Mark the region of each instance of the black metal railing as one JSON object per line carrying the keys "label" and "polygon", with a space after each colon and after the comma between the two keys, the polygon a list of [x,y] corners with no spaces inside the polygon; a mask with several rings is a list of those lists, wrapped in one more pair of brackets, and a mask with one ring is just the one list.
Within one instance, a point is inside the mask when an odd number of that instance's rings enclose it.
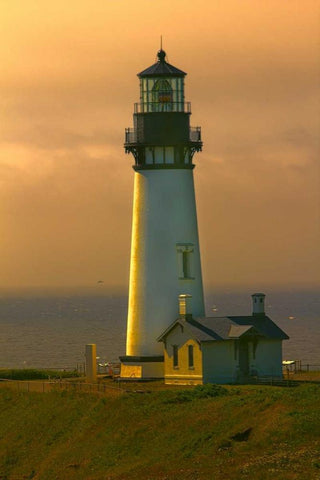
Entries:
{"label": "black metal railing", "polygon": [[189,132],[189,138],[191,142],[200,142],[201,140],[201,127],[190,127]]}
{"label": "black metal railing", "polygon": [[191,113],[191,103],[189,102],[145,102],[140,103],[134,103],[134,113],[145,113],[166,112],[178,112]]}
{"label": "black metal railing", "polygon": [[136,130],[133,128],[126,128],[125,131],[125,143],[137,143],[137,137]]}

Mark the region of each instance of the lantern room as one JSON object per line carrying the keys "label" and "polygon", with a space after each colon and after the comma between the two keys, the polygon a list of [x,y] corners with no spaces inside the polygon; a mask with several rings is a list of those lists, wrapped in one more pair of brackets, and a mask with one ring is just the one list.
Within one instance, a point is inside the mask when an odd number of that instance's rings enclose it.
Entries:
{"label": "lantern room", "polygon": [[140,79],[140,101],[139,108],[140,112],[185,112],[184,95],[184,78],[186,73],[180,70],[166,62],[166,53],[161,49],[157,54],[158,62],[137,75]]}

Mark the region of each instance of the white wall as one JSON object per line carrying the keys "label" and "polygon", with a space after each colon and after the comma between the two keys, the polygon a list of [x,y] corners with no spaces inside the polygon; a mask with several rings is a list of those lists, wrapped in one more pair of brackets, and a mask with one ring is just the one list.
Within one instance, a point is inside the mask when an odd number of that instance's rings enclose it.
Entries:
{"label": "white wall", "polygon": [[256,369],[259,376],[267,376],[282,377],[282,342],[279,340],[259,340],[257,345],[255,358],[254,360],[250,354],[250,364]]}
{"label": "white wall", "polygon": [[[155,340],[178,316],[178,295],[182,293],[192,294],[193,316],[204,316],[204,305],[198,234],[193,175],[193,171],[189,169],[169,169],[167,170],[142,170],[135,173],[133,216],[130,272],[129,302],[127,333],[127,355],[163,355],[163,345]],[[193,272],[194,280],[179,280],[177,243],[190,243],[194,245],[193,254]]]}
{"label": "white wall", "polygon": [[234,341],[214,341],[212,342],[206,342],[202,344],[203,372],[203,383],[232,383],[236,380],[238,369],[237,370],[238,360],[235,360],[234,347]]}
{"label": "white wall", "polygon": [[[239,350],[235,358],[235,352],[234,341],[227,341],[219,342],[216,341],[212,342],[207,342],[202,344],[203,371],[203,383],[231,383],[236,381],[240,372],[238,367],[239,363]],[[265,376],[282,377],[282,342],[279,340],[273,340],[259,339],[254,356],[253,347],[253,342],[249,342],[248,348],[249,350],[249,374],[255,372],[259,376]]]}

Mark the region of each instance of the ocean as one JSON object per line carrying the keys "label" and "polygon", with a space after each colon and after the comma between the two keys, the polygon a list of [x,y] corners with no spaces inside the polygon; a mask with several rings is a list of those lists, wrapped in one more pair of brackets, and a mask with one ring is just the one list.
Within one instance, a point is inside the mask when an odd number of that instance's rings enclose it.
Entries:
{"label": "ocean", "polygon": [[[84,354],[85,344],[92,343],[97,344],[97,354],[101,363],[117,361],[119,356],[125,354],[126,320],[128,299],[126,295],[112,294],[104,290],[88,294],[72,293],[47,294],[34,292],[28,294],[0,293],[0,368],[74,368],[85,361]],[[266,314],[288,334],[291,339],[283,342],[283,360],[301,360],[303,364],[317,365],[320,370],[320,301],[318,291],[266,291]],[[244,315],[251,315],[251,298],[250,293],[227,290],[223,292],[208,292],[205,297],[207,316]]]}

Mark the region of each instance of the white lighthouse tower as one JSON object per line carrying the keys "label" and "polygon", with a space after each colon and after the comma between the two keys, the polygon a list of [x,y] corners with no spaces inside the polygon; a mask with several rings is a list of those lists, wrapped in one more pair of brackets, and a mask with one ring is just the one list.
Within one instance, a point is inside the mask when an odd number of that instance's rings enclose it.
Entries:
{"label": "white lighthouse tower", "polygon": [[178,298],[180,294],[192,295],[192,312],[195,317],[204,315],[204,304],[193,173],[194,165],[192,161],[194,153],[201,150],[202,146],[200,127],[190,128],[191,103],[185,103],[184,90],[184,78],[187,74],[166,62],[166,54],[162,49],[157,53],[158,60],[155,64],[138,74],[140,81],[140,103],[135,103],[133,116],[134,128],[125,129],[125,151],[134,155],[134,191],[127,332],[126,355],[121,358],[121,378],[156,378],[163,377],[163,344],[158,342],[157,338],[179,315]]}

